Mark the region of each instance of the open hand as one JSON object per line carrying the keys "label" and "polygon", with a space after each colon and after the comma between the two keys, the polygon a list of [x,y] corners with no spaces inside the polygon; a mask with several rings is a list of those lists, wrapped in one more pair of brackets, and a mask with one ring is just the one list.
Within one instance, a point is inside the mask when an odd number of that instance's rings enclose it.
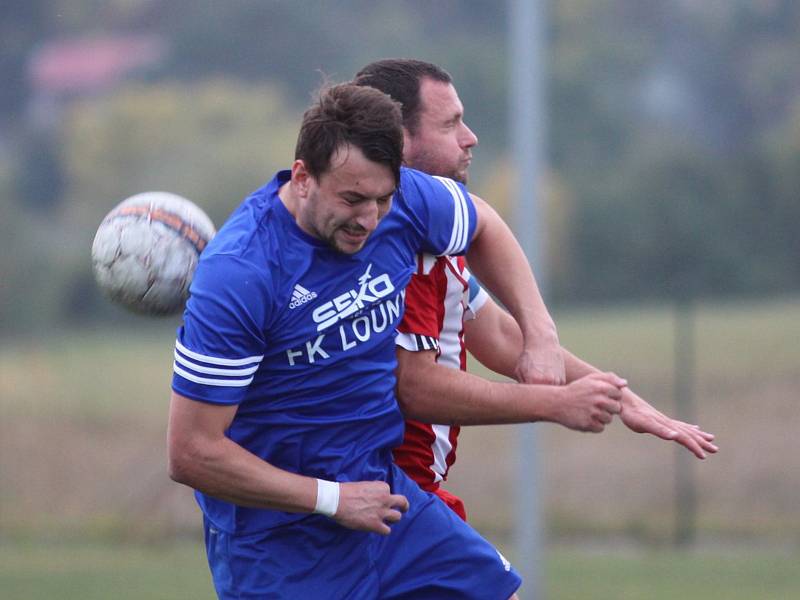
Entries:
{"label": "open hand", "polygon": [[663,414],[641,398],[627,389],[622,399],[622,411],[620,415],[621,419],[626,426],[634,432],[651,434],[666,440],[674,441],[684,446],[700,459],[705,459],[708,453],[717,453],[718,447],[712,443],[715,436],[702,430],[697,426],[673,419]]}

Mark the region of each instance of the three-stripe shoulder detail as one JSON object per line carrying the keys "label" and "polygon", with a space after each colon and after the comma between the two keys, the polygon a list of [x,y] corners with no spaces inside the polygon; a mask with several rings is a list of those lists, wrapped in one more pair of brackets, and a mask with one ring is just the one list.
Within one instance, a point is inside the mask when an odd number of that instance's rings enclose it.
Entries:
{"label": "three-stripe shoulder detail", "polygon": [[452,255],[462,253],[467,246],[469,231],[469,212],[467,200],[462,190],[455,181],[449,178],[438,176],[434,176],[435,179],[441,182],[452,196],[454,203],[454,219],[450,242],[447,248],[441,255]]}
{"label": "three-stripe shoulder detail", "polygon": [[209,356],[192,351],[176,340],[174,355],[173,369],[176,374],[188,380],[198,384],[227,387],[244,387],[251,383],[254,375],[263,359],[263,355],[232,359]]}

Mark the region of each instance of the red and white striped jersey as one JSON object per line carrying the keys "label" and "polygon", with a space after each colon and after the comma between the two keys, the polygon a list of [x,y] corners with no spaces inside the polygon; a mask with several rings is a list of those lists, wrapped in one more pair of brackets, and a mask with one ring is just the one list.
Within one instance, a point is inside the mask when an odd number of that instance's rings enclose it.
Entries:
{"label": "red and white striped jersey", "polygon": [[[456,369],[466,370],[466,351],[463,338],[463,322],[474,317],[489,297],[468,270],[463,257],[419,254],[417,258],[417,270],[406,290],[404,317],[398,329],[397,344],[408,351],[437,350],[437,363]],[[441,481],[446,479],[449,468],[455,461],[459,426],[431,425],[407,419],[403,444],[394,449],[395,462],[426,491],[436,491]]]}

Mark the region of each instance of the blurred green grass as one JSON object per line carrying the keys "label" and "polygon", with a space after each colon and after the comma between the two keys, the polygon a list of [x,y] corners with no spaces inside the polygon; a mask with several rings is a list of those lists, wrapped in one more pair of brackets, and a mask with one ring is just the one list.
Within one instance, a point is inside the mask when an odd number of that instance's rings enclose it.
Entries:
{"label": "blurred green grass", "polygon": [[7,416],[39,416],[86,417],[107,420],[130,418],[151,422],[164,422],[171,378],[175,329],[173,321],[143,321],[141,327],[89,329],[55,332],[45,338],[18,339],[0,346],[0,414]]}
{"label": "blurred green grass", "polygon": [[752,600],[786,600],[800,597],[800,572],[797,568],[797,557],[772,551],[751,551],[735,553],[729,550],[684,552],[673,550],[646,550],[634,553],[628,550],[621,553],[560,549],[549,555],[546,576],[547,597],[553,600],[563,599],[622,600],[688,600],[699,599]]}
{"label": "blurred green grass", "polygon": [[0,596],[6,600],[107,600],[111,598],[118,600],[192,600],[211,599],[215,597],[203,550],[202,540],[194,542],[185,541],[173,544],[153,545],[119,545],[96,542],[24,542],[0,544]]}
{"label": "blurred green grass", "polygon": [[[800,298],[787,297],[773,300],[762,300],[695,303],[692,308],[696,346],[696,372],[714,381],[736,381],[783,377],[797,374],[800,367]],[[560,338],[563,345],[593,363],[622,372],[634,372],[646,380],[658,380],[671,373],[675,339],[676,309],[674,305],[625,305],[606,308],[564,311],[555,313]]]}
{"label": "blurred green grass", "polygon": [[[681,552],[671,550],[589,549],[559,547],[547,554],[544,572],[546,595],[551,600],[591,599],[596,600],[705,600],[716,597],[731,600],[783,600],[800,597],[800,575],[795,558],[773,551],[751,551],[739,553],[728,551]],[[106,600],[111,597],[117,600],[211,600],[214,595],[201,540],[153,545],[115,545],[93,542],[0,544],[0,588],[3,600]]]}

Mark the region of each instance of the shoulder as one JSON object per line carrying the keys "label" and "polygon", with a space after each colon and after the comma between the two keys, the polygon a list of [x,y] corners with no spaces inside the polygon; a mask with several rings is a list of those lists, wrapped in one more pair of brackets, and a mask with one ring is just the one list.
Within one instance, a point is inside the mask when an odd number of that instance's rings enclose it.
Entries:
{"label": "shoulder", "polygon": [[270,193],[271,182],[249,196],[239,205],[201,255],[191,286],[192,297],[212,298],[221,303],[235,303],[253,307],[274,295],[273,282],[280,270],[281,254],[281,225],[275,213],[274,199]]}
{"label": "shoulder", "polygon": [[400,186],[401,193],[410,200],[419,199],[436,198],[442,196],[449,196],[465,203],[469,195],[464,185],[450,178],[438,176],[433,176],[417,170],[403,167],[401,171]]}
{"label": "shoulder", "polygon": [[232,213],[201,255],[200,264],[207,268],[212,265],[229,263],[240,265],[233,270],[237,272],[242,268],[259,266],[254,270],[265,273],[269,270],[265,268],[280,261],[285,244],[286,215],[277,193],[281,183],[290,172],[281,171],[272,180],[246,197]]}

